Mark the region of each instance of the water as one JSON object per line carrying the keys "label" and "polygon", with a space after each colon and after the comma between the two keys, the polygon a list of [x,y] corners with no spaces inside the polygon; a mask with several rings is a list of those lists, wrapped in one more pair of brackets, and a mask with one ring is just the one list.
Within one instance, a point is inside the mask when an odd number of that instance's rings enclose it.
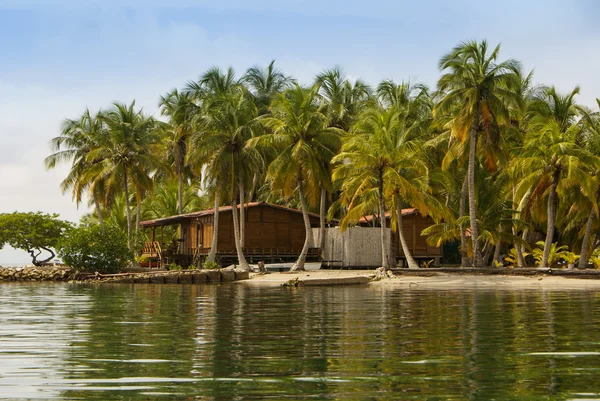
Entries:
{"label": "water", "polygon": [[334,400],[600,400],[600,292],[476,290],[430,291],[391,288],[386,286],[333,288],[262,288],[239,283],[201,286],[137,285],[0,284],[0,399],[22,400]]}

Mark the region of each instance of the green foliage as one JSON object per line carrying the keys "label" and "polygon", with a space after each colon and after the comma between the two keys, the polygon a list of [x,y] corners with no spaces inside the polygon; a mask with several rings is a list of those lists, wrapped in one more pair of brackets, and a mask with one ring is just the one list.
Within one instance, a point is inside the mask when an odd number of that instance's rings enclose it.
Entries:
{"label": "green foliage", "polygon": [[[570,260],[573,253],[568,251],[568,246],[564,245],[559,246],[556,242],[551,244],[548,262],[548,266],[552,266],[556,263],[562,260],[565,261]],[[540,248],[533,249],[532,254],[537,264],[541,264],[543,256],[544,241],[539,241],[535,244]]]}
{"label": "green foliage", "polygon": [[105,224],[101,225],[82,225],[69,231],[67,235],[59,241],[58,246],[59,253],[65,263],[73,268],[83,271],[89,272],[110,273],[116,273],[125,267],[131,260],[132,255],[127,246],[127,238],[123,231],[112,225]]}
{"label": "green foliage", "polygon": [[203,268],[206,269],[214,270],[215,269],[220,269],[221,267],[217,262],[211,261],[205,261],[203,265]]}
{"label": "green foliage", "polygon": [[[13,246],[11,247],[24,250],[31,254],[33,264],[39,266],[50,261],[55,256],[54,249],[56,249],[57,243],[67,230],[71,229],[71,223],[58,219],[58,214],[45,214],[41,212],[35,212],[23,213],[16,212],[7,214],[0,214],[0,249],[5,245]],[[51,255],[42,261],[37,259],[44,250]]]}
{"label": "green foliage", "polygon": [[165,267],[167,270],[172,271],[180,271],[185,269],[181,266],[173,262],[172,262],[165,266]]}
{"label": "green foliage", "polygon": [[[504,261],[509,264],[509,266],[513,267],[517,267],[518,265],[518,258],[516,248],[511,248],[506,256],[505,255]],[[525,252],[524,251],[523,256],[524,258],[528,256],[530,254]]]}

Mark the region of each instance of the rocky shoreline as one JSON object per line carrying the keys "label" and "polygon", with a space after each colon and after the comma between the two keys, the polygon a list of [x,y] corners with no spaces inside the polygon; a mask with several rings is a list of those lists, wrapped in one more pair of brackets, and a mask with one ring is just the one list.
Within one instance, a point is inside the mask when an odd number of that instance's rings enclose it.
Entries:
{"label": "rocky shoreline", "polygon": [[124,283],[147,284],[194,284],[228,282],[248,279],[250,273],[228,269],[210,270],[155,271],[151,272],[137,272],[113,274],[97,274],[83,273],[72,269],[59,267],[45,268],[33,268],[29,267],[15,268],[0,268],[0,282],[74,282],[83,283],[87,282],[102,283]]}

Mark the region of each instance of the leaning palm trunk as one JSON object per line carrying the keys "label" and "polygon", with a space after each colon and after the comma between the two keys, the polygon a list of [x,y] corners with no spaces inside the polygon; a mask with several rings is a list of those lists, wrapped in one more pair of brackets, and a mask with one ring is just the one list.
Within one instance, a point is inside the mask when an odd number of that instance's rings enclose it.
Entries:
{"label": "leaning palm trunk", "polygon": [[124,193],[126,205],[126,209],[127,231],[127,241],[129,249],[131,250],[131,245],[132,227],[130,204],[129,197],[129,193],[127,176],[127,172],[125,169],[124,174]]}
{"label": "leaning palm trunk", "polygon": [[405,237],[403,229],[402,214],[402,209],[400,204],[398,202],[397,209],[398,218],[397,225],[397,229],[401,244],[403,252],[407,262],[409,268],[418,268],[418,265],[412,256]]}
{"label": "leaning palm trunk", "polygon": [[383,192],[383,177],[380,176],[380,179],[378,191],[378,200],[379,206],[380,226],[381,240],[382,254],[382,267],[386,270],[390,269],[388,253],[388,245],[387,240],[386,225],[385,206]]}
{"label": "leaning palm trunk", "polygon": [[302,213],[305,227],[305,242],[302,249],[301,253],[298,258],[294,265],[292,266],[291,271],[304,271],[306,267],[304,267],[309,248],[311,247],[314,242],[310,220],[308,213],[308,207],[306,197],[304,193],[303,183],[300,180],[298,187],[299,196],[301,204]]}
{"label": "leaning palm trunk", "polygon": [[322,187],[321,191],[320,208],[320,218],[319,241],[319,247],[322,256],[324,251],[325,245],[326,219],[326,213],[327,193],[326,189]]}
{"label": "leaning palm trunk", "polygon": [[139,198],[137,196],[136,198],[136,222],[135,231],[136,237],[138,236],[139,232],[141,217],[141,203]]}
{"label": "leaning palm trunk", "polygon": [[479,123],[479,117],[477,114],[470,131],[470,144],[468,168],[468,189],[469,211],[473,258],[473,267],[483,267],[483,261],[479,243],[475,191],[475,168],[476,156],[477,134],[477,130]]}
{"label": "leaning palm trunk", "polygon": [[[515,213],[515,217],[521,218],[523,210],[530,197],[532,192],[532,188],[530,188],[525,195],[517,207]],[[517,255],[517,259],[518,267],[525,267],[525,260],[524,256],[525,250],[525,246],[523,245],[515,244],[515,250]],[[525,228],[522,234],[522,239],[525,243],[528,233],[528,229]],[[513,199],[516,199],[516,187],[513,187]],[[517,235],[517,229],[513,224],[513,235]]]}
{"label": "leaning palm trunk", "polygon": [[[467,247],[467,239],[464,225],[460,223],[459,231],[460,229],[461,253],[461,266],[465,267],[469,265],[469,261]],[[459,205],[459,217],[462,218],[466,213],[466,205],[468,194],[468,180],[466,175],[462,185],[461,191],[461,195]]]}
{"label": "leaning palm trunk", "polygon": [[587,267],[589,262],[589,258],[590,240],[592,236],[592,230],[594,221],[596,216],[595,214],[595,210],[592,206],[587,222],[582,244],[581,252],[579,260],[578,268],[582,269]]}
{"label": "leaning palm trunk", "polygon": [[[497,264],[501,263],[500,255],[502,247],[502,242],[500,237],[495,245],[493,260],[494,263]],[[498,233],[502,233],[503,232],[503,228],[501,224],[498,227]]]}
{"label": "leaning palm trunk", "polygon": [[245,246],[245,212],[245,192],[241,170],[240,171],[239,176],[239,180],[238,184],[240,200],[240,243],[242,250]]}
{"label": "leaning palm trunk", "polygon": [[236,196],[234,196],[232,200],[232,210],[234,230],[234,237],[235,243],[238,259],[239,268],[245,271],[250,271],[250,268],[245,258],[241,244],[238,216],[238,208]]}
{"label": "leaning palm trunk", "polygon": [[95,207],[98,220],[99,224],[102,225],[103,223],[103,219],[102,212],[98,198],[96,194],[93,194],[93,199]]}
{"label": "leaning palm trunk", "polygon": [[551,267],[548,264],[550,252],[553,240],[555,226],[556,208],[556,190],[558,183],[558,177],[559,171],[556,171],[553,175],[552,182],[548,199],[547,211],[548,217],[546,238],[545,241],[542,261],[540,267]]}
{"label": "leaning palm trunk", "polygon": [[219,199],[219,194],[215,193],[214,207],[213,216],[213,235],[211,244],[211,248],[206,261],[209,262],[215,262],[216,258],[218,243],[219,213],[219,208],[220,204]]}

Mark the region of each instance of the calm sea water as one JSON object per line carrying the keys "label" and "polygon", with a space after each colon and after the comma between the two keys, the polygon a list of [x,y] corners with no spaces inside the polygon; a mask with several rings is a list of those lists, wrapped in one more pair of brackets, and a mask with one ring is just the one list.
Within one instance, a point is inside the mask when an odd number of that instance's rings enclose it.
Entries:
{"label": "calm sea water", "polygon": [[238,283],[211,286],[126,285],[0,284],[0,399],[21,400],[142,400],[165,399],[182,400],[504,400],[600,400],[600,292],[470,290],[432,291],[380,287],[314,288],[260,288]]}

